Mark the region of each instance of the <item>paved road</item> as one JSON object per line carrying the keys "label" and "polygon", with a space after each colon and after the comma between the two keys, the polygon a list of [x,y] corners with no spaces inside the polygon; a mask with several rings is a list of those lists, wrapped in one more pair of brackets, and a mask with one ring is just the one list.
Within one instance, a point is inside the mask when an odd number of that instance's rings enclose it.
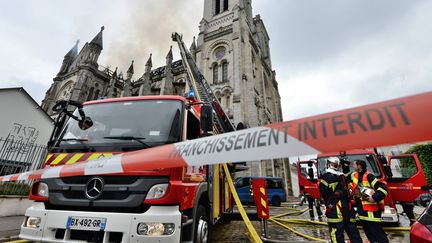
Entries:
{"label": "paved road", "polygon": [[[232,221],[229,223],[219,224],[213,228],[210,238],[210,242],[249,242],[245,234],[247,230],[242,221]],[[19,228],[23,220],[23,216],[18,216],[14,217],[8,217],[0,218],[0,238],[8,236],[15,236],[19,234]],[[292,242],[305,242],[307,240],[279,226],[269,223],[269,228],[271,239]],[[303,233],[322,239],[329,239],[328,228],[325,226],[297,225],[291,225],[297,230]],[[409,242],[409,232],[388,232],[391,243],[404,242]],[[270,214],[275,215],[284,213],[289,211],[286,206],[284,207],[271,207]],[[402,226],[408,226],[408,221],[405,216],[401,216]],[[257,220],[252,223],[260,234],[260,224]],[[297,218],[309,218],[307,213],[300,216],[294,216]],[[255,207],[246,208],[246,210],[253,212]],[[364,240],[367,240],[363,232],[361,232]]]}
{"label": "paved road", "polygon": [[22,216],[14,216],[10,217],[1,217],[0,220],[0,239],[7,237],[19,235],[19,229],[23,221],[24,217]]}
{"label": "paved road", "polygon": [[[218,225],[214,227],[212,236],[210,236],[211,242],[249,242],[245,234],[247,230],[242,221],[232,221],[231,223]],[[292,232],[272,223],[269,223],[269,228],[271,239],[289,242],[304,242],[308,240],[295,234]],[[300,225],[294,224],[289,226],[291,226],[300,232],[317,238],[329,240],[328,226]],[[387,233],[391,243],[404,243],[409,242],[409,231],[400,232],[402,231],[388,231]],[[284,213],[289,211],[286,207],[273,207],[269,210],[271,215],[275,215]],[[408,226],[410,221],[404,216],[400,216],[401,226]],[[290,218],[299,218],[309,219],[309,214],[307,213],[300,216],[294,216]],[[260,223],[255,221],[253,224],[258,233],[260,233]],[[367,238],[361,229],[360,232],[362,237],[366,242]],[[246,208],[246,209],[251,211],[256,210],[254,207]],[[303,209],[306,207],[299,207],[299,209]],[[346,235],[346,240],[349,240]],[[291,217],[284,217],[289,218]]]}

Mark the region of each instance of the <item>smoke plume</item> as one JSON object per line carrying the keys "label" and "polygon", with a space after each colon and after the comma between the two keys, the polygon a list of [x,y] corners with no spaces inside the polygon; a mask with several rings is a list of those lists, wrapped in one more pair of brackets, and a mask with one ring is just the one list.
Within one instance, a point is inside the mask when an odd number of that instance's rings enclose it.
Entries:
{"label": "smoke plume", "polygon": [[183,34],[185,43],[188,47],[191,43],[192,37],[197,35],[199,22],[202,17],[203,5],[203,0],[197,0],[180,1],[176,0],[148,0],[144,1],[137,0],[128,2],[129,15],[126,22],[121,24],[122,29],[116,31],[117,33],[111,35],[108,41],[105,36],[103,40],[109,43],[109,48],[104,49],[102,56],[104,56],[102,65],[109,65],[112,69],[116,66],[125,73],[133,58],[135,73],[132,79],[137,80],[144,72],[144,66],[151,52],[152,53],[153,69],[165,65],[165,58],[172,44],[173,50],[175,60],[179,58],[179,54],[177,44],[171,40],[171,32],[178,32]]}

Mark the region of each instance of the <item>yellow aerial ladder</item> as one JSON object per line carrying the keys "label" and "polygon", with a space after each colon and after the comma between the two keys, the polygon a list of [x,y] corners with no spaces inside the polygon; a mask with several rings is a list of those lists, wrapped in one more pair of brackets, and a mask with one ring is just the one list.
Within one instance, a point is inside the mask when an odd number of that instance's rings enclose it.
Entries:
{"label": "yellow aerial ladder", "polygon": [[[212,224],[216,223],[224,214],[232,213],[233,206],[231,197],[232,196],[248,229],[250,238],[254,242],[262,242],[259,236],[253,227],[246,213],[243,208],[235,189],[233,183],[231,176],[231,172],[235,170],[235,164],[229,166],[230,168],[225,164],[212,165],[208,170],[208,179],[210,204],[210,219]],[[210,106],[211,106],[214,112],[214,122],[213,133],[216,134],[234,131],[236,130],[233,124],[228,117],[221,106],[218,99],[214,94],[205,78],[201,73],[187,48],[184,43],[181,35],[175,32],[172,36],[173,41],[177,42],[180,50],[182,60],[188,76],[187,80],[189,87],[193,92],[198,101]]]}

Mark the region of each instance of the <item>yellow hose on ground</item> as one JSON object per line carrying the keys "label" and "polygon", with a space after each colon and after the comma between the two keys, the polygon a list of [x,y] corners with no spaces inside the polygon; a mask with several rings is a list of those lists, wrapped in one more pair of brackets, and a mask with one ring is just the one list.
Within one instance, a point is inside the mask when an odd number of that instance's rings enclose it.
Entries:
{"label": "yellow hose on ground", "polygon": [[271,218],[268,220],[273,223],[277,224],[282,227],[289,230],[298,235],[304,238],[315,241],[323,242],[327,242],[327,240],[325,240],[318,238],[307,235],[295,230],[294,229],[275,220]]}
{"label": "yellow hose on ground", "polygon": [[[292,218],[286,219],[272,218],[270,219],[276,220],[280,222],[298,224],[304,224],[309,225],[307,224],[322,225],[327,225],[327,222],[322,222],[305,219]],[[401,226],[397,227],[383,227],[384,230],[389,231],[410,231],[411,227]],[[357,226],[358,228],[362,228],[362,226]]]}
{"label": "yellow hose on ground", "polygon": [[5,243],[29,243],[32,241],[26,240],[15,240],[13,241],[9,241]]}
{"label": "yellow hose on ground", "polygon": [[300,210],[298,209],[290,209],[294,211],[295,212],[289,212],[281,214],[271,217],[272,218],[278,218],[290,215],[301,214],[307,211],[309,211],[309,209]]}
{"label": "yellow hose on ground", "polygon": [[397,227],[383,227],[384,230],[389,231],[410,231],[411,229],[411,227],[407,226],[401,226]]}
{"label": "yellow hose on ground", "polygon": [[314,221],[306,219],[279,219],[277,218],[273,220],[275,220],[288,223],[304,224],[308,224],[323,225],[327,225],[327,223],[325,222]]}
{"label": "yellow hose on ground", "polygon": [[252,239],[252,242],[257,243],[262,243],[262,241],[260,237],[253,226],[248,217],[246,211],[245,211],[239,198],[235,188],[228,168],[226,164],[223,164],[223,167],[228,183],[230,189],[234,200],[240,213]]}

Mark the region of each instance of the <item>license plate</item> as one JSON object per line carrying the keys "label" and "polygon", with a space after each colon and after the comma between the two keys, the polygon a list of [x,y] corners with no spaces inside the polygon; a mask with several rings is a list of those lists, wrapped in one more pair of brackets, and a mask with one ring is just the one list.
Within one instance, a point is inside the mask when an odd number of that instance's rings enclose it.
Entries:
{"label": "license plate", "polygon": [[66,228],[69,229],[90,230],[94,230],[98,231],[100,230],[104,230],[106,225],[106,218],[101,218],[83,217],[69,216],[66,224]]}

